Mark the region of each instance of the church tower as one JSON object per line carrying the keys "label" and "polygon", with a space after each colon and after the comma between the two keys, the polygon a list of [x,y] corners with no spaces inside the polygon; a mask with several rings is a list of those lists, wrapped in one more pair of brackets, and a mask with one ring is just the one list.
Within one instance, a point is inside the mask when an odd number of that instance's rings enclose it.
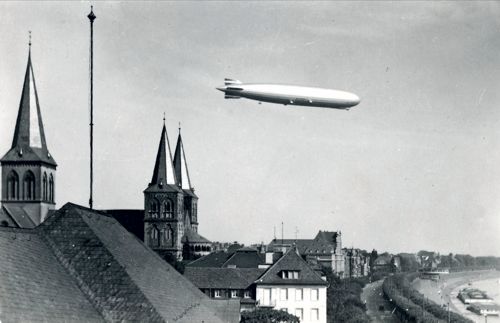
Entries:
{"label": "church tower", "polygon": [[164,258],[174,257],[178,260],[182,259],[182,247],[181,240],[184,233],[184,194],[176,179],[168,137],[165,124],[164,123],[162,131],[151,182],[144,192],[145,197],[144,232],[144,240],[146,244]]}
{"label": "church tower", "polygon": [[174,156],[174,168],[179,188],[182,189],[184,196],[184,208],[183,212],[184,216],[184,224],[185,230],[191,230],[195,232],[198,232],[197,209],[198,198],[194,192],[194,189],[191,185],[184,148],[179,127],[179,133]]}
{"label": "church tower", "polygon": [[31,42],[16,124],[11,148],[0,160],[2,171],[1,178],[2,184],[0,218],[0,225],[31,228],[43,222],[49,211],[55,209],[55,178],[57,164],[48,150],[45,135],[37,90],[31,60]]}

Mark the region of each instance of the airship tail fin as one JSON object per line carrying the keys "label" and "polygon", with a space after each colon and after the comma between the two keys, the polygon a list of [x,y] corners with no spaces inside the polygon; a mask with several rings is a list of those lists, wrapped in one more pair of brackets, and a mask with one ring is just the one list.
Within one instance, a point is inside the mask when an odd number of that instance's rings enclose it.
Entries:
{"label": "airship tail fin", "polygon": [[231,79],[227,78],[226,77],[224,81],[226,86],[236,84],[241,84],[243,83],[238,80]]}

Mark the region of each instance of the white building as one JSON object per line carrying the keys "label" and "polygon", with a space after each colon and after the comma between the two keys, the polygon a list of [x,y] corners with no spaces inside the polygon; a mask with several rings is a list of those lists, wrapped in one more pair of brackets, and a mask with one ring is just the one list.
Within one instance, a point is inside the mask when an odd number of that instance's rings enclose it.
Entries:
{"label": "white building", "polygon": [[300,318],[300,322],[305,323],[327,323],[327,316],[326,318],[327,291],[328,283],[299,256],[296,249],[292,248],[272,265],[256,282],[256,296],[257,306],[262,307],[268,307],[286,311]]}

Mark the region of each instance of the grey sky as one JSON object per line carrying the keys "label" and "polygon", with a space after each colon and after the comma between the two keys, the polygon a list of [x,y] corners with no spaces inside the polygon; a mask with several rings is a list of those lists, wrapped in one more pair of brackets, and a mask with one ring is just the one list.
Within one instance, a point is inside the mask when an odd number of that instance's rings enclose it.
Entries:
{"label": "grey sky", "polygon": [[[212,240],[268,242],[285,222],[285,236],[294,238],[296,226],[299,238],[311,238],[319,230],[342,230],[344,245],[397,252],[427,249],[444,252],[500,255],[500,90],[500,2],[158,2],[96,2],[95,7],[95,203],[98,208],[143,208],[143,192],[151,177],[165,111],[171,145],[175,144],[179,120],[182,124],[182,133],[192,183],[200,197],[199,208],[200,233]],[[3,154],[10,147],[27,58],[27,30],[33,31],[32,57],[49,149],[58,163],[56,200],[59,206],[68,201],[86,205],[88,200],[88,3],[1,2],[0,7],[1,34],[0,49],[0,150]],[[348,112],[304,107],[286,107],[247,100],[226,100],[216,88],[228,76],[246,82],[268,82],[298,84],[346,90],[361,96],[362,103]]]}

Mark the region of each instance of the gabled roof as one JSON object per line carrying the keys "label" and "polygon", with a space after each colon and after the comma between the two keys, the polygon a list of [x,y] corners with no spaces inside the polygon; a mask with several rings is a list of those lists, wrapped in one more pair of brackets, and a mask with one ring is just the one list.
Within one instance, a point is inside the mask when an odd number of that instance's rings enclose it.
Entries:
{"label": "gabled roof", "polygon": [[185,269],[184,276],[188,278],[193,284],[199,288],[238,289],[246,289],[265,272],[265,269],[253,268],[218,268],[196,267],[186,267]]}
{"label": "gabled roof", "polygon": [[179,185],[182,189],[187,190],[191,190],[192,186],[191,185],[186,158],[181,135],[179,130],[179,133],[175,150],[173,164],[174,164],[175,174]]}
{"label": "gabled roof", "polygon": [[9,162],[21,161],[32,162],[41,162],[55,167],[57,165],[47,148],[42,118],[31,60],[31,51],[28,56],[28,60],[25,75],[21,97],[11,149],[5,154],[1,160],[2,163]]}
{"label": "gabled roof", "polygon": [[331,231],[319,231],[316,237],[314,238],[318,241],[321,240],[333,245],[335,247],[337,244],[337,238],[339,234],[339,232]]}
{"label": "gabled roof", "polygon": [[[316,272],[297,254],[296,248],[292,248],[286,253],[263,274],[259,279],[255,281],[256,284],[269,285],[329,285],[326,281],[322,279],[320,275]],[[281,275],[281,271],[299,271],[299,279],[283,279]]]}
{"label": "gabled roof", "polygon": [[222,266],[232,254],[233,253],[229,253],[222,251],[217,251],[219,252],[214,252],[202,257],[195,260],[187,264],[186,267],[207,267],[218,268],[222,267]]}
{"label": "gabled roof", "polygon": [[88,300],[80,289],[72,276],[58,261],[36,230],[8,228],[0,228],[0,294],[0,321],[5,322],[102,322],[105,320]]}
{"label": "gabled roof", "polygon": [[181,191],[177,186],[177,181],[175,175],[169,141],[165,124],[164,123],[162,130],[159,146],[157,154],[151,182],[146,190],[146,191],[153,190],[164,190]]}
{"label": "gabled roof", "polygon": [[[120,225],[115,219],[102,213],[68,203],[37,227],[41,232],[47,244],[58,260],[71,275],[90,301],[107,321],[128,321],[229,322],[237,321],[237,317],[221,317],[208,298],[191,283],[137,238]],[[228,313],[235,312],[229,309]]]}
{"label": "gabled roof", "polygon": [[221,267],[226,267],[247,268],[258,268],[258,266],[265,263],[265,261],[254,248],[242,248],[234,252],[231,257],[230,257],[223,263]]}
{"label": "gabled roof", "polygon": [[126,229],[137,237],[142,241],[144,241],[144,214],[145,216],[144,210],[140,209],[112,209],[108,210],[101,210],[110,215],[114,218]]}

